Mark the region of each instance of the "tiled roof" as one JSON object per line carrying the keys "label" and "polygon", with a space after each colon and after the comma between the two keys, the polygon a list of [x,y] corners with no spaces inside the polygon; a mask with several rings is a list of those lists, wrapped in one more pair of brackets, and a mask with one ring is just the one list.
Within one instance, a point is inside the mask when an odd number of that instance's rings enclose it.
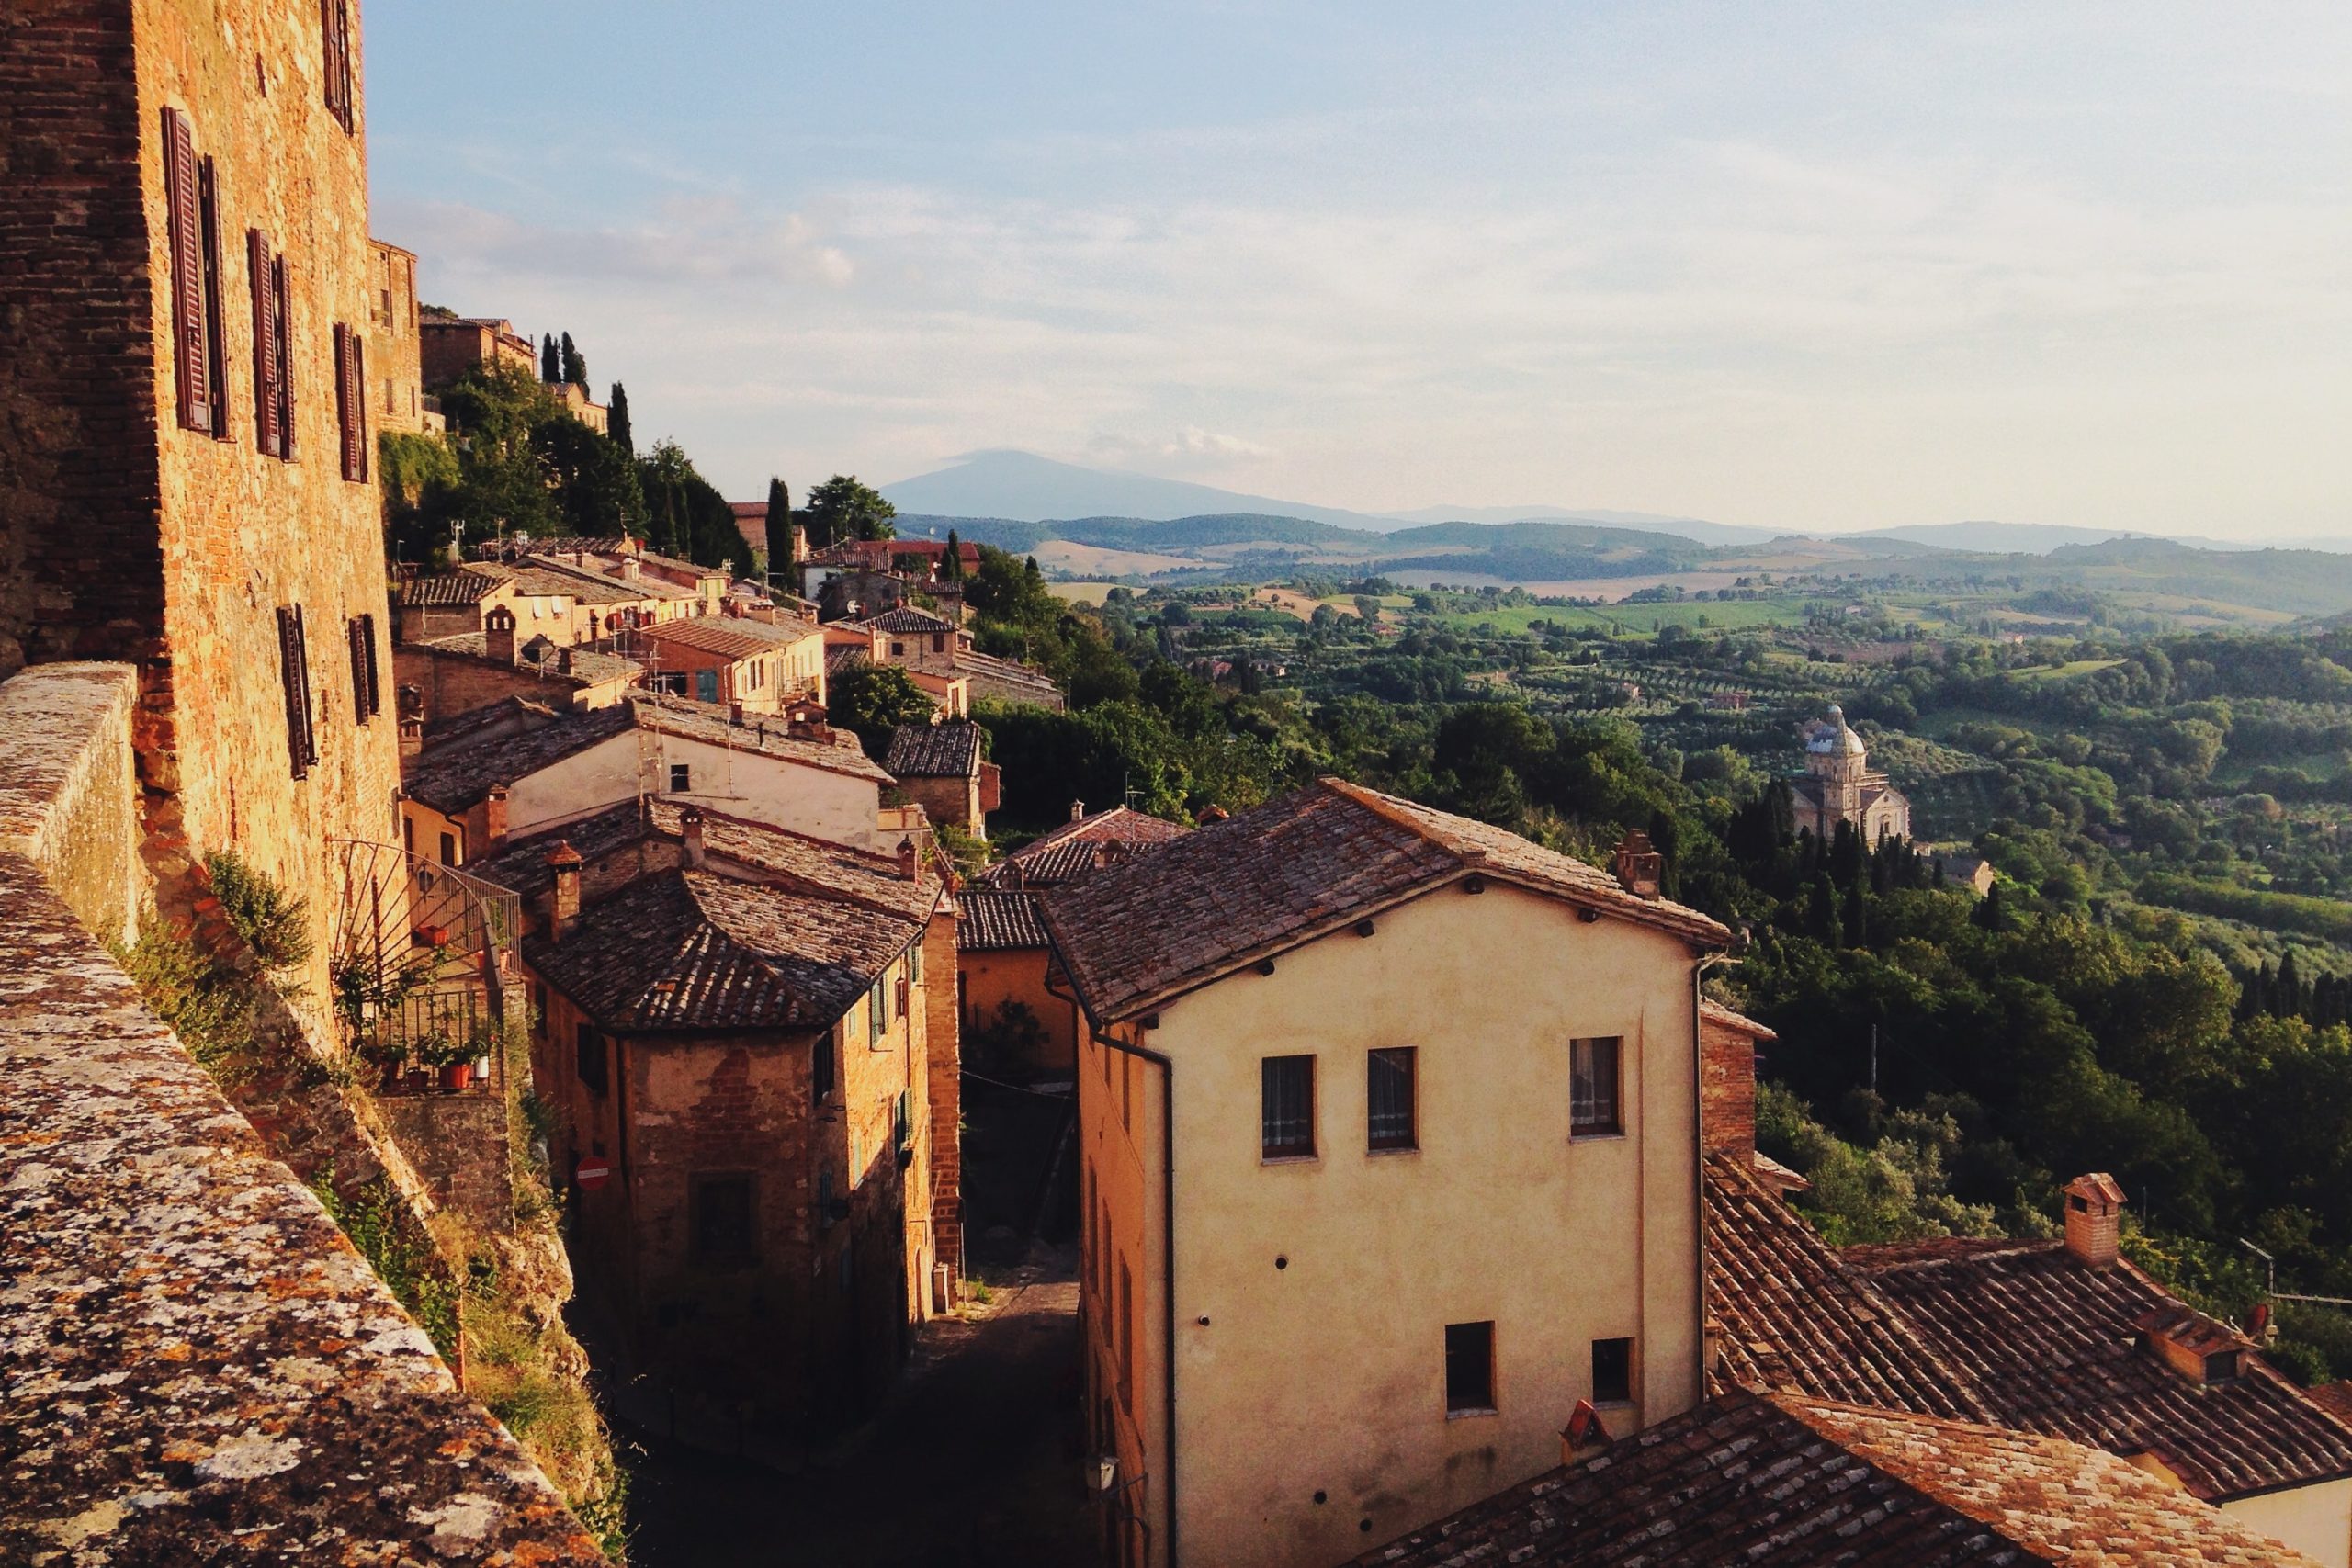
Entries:
{"label": "tiled roof", "polygon": [[1694,909],[1631,895],[1607,874],[1503,830],[1329,778],[1317,785],[1198,830],[1136,860],[1107,867],[1046,897],[1046,923],[1091,1017],[1104,1023],[1132,1017],[1200,985],[1428,889],[1475,874],[1658,927],[1708,946],[1728,943],[1726,929]]}
{"label": "tiled roof", "polygon": [[881,916],[870,908],[790,887],[735,880],[706,871],[680,870],[642,878],[582,912],[572,931],[558,944],[542,934],[526,939],[521,951],[532,968],[607,1028],[617,1030],[721,1029],[816,1029],[828,1026],[848,1010],[922,930],[919,922]]}
{"label": "tiled roof", "polygon": [[692,649],[732,660],[786,649],[816,634],[815,629],[801,623],[775,625],[739,615],[693,617],[637,628],[628,635],[634,639]]}
{"label": "tiled roof", "polygon": [[1778,1040],[1777,1033],[1766,1026],[1711,998],[1702,998],[1701,1013],[1705,1021],[1721,1025],[1760,1043],[1770,1043]]}
{"label": "tiled roof", "polygon": [[1059,825],[980,874],[978,880],[991,886],[1009,886],[1016,883],[1031,890],[1060,886],[1103,864],[1105,846],[1119,845],[1129,852],[1167,842],[1192,830],[1188,827],[1120,807]]}
{"label": "tiled roof", "polygon": [[626,705],[635,711],[639,724],[662,732],[786,760],[887,784],[894,781],[865,755],[854,732],[834,730],[828,740],[792,737],[782,718],[755,715],[739,726],[732,723],[727,708],[669,695],[632,696]]}
{"label": "tiled roof", "polygon": [[398,598],[403,607],[461,607],[474,604],[501,586],[502,576],[476,570],[463,570],[412,578],[399,584]]}
{"label": "tiled roof", "polygon": [[2031,1563],[2098,1568],[2128,1563],[2313,1567],[2309,1561],[2113,1456],[2067,1443],[1977,1426],[1782,1396],[1765,1398],[1735,1390],[1617,1442],[1593,1459],[1545,1473],[1354,1560],[1356,1568],[1438,1568],[1510,1563],[1527,1568],[1736,1564],[1750,1568],[1901,1568]]}
{"label": "tiled roof", "polygon": [[[630,660],[584,648],[552,650],[535,664],[522,649],[514,666],[519,672],[573,685],[597,684],[615,680],[630,680],[643,673],[643,666]],[[412,646],[429,653],[485,660],[489,658],[487,635],[480,631],[435,638]],[[563,654],[570,654],[570,670],[563,669]]]}
{"label": "tiled roof", "polygon": [[582,590],[595,589],[620,600],[647,600],[683,601],[699,598],[695,591],[652,577],[624,578],[617,570],[607,570],[602,561],[592,557],[581,561],[552,554],[539,553],[526,557],[516,565],[523,568],[535,568],[565,585],[555,591],[576,592],[584,600],[591,596]]}
{"label": "tiled roof", "polygon": [[894,634],[919,634],[952,632],[956,629],[953,623],[940,616],[913,606],[901,605],[856,624],[862,626]]}
{"label": "tiled roof", "polygon": [[2352,1427],[2352,1381],[2338,1381],[2305,1390],[2306,1396],[2338,1420]]}
{"label": "tiled roof", "polygon": [[829,641],[825,650],[825,665],[829,678],[850,669],[863,666],[870,662],[870,651],[867,646],[861,644],[846,644]]}
{"label": "tiled roof", "polygon": [[1025,684],[1043,689],[1059,691],[1051,678],[1027,665],[966,649],[955,652],[955,666],[958,672],[980,675],[1012,683]]}
{"label": "tiled roof", "polygon": [[511,783],[629,729],[634,722],[631,704],[624,703],[609,707],[561,716],[526,733],[467,737],[426,749],[403,763],[401,786],[409,796],[443,814],[457,815],[482,801],[493,787]]}
{"label": "tiled roof", "polygon": [[698,578],[725,577],[730,575],[729,569],[723,566],[712,566],[642,549],[632,552],[638,560],[669,570],[695,575]]}
{"label": "tiled roof", "polygon": [[1046,948],[1050,942],[1039,912],[1039,896],[1033,893],[974,887],[964,892],[959,899],[963,916],[958,932],[959,949],[969,952],[1012,951]]}
{"label": "tiled roof", "polygon": [[900,725],[894,728],[884,768],[895,777],[943,777],[967,778],[978,774],[982,761],[980,726],[967,720],[926,725]]}
{"label": "tiled roof", "polygon": [[1965,1379],[1946,1363],[1867,1277],[1849,1267],[1771,1188],[1734,1155],[1712,1154],[1706,1159],[1703,1190],[1708,1304],[1722,1347],[1716,1382],[1968,1419],[1990,1420],[1993,1416]]}
{"label": "tiled roof", "polygon": [[2246,1355],[2244,1374],[2202,1385],[2166,1367],[2141,1342],[2144,1326],[2164,1314],[2191,1319],[2194,1329],[2245,1343],[2225,1326],[2192,1314],[2128,1260],[2100,1269],[2083,1263],[2057,1241],[1994,1247],[1942,1247],[1892,1258],[1882,1248],[1849,1254],[1856,1267],[1901,1308],[1945,1361],[1969,1378],[1998,1421],[2007,1426],[2066,1438],[2124,1454],[2154,1453],[2200,1498],[2223,1499],[2267,1489],[2352,1474],[2352,1430],[2330,1416],[2256,1355]]}

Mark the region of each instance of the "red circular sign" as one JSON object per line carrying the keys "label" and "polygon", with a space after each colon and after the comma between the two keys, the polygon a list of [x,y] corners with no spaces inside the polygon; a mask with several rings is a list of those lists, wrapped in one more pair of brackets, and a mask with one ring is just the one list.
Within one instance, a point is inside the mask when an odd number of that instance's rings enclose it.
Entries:
{"label": "red circular sign", "polygon": [[575,1168],[575,1179],[582,1190],[593,1190],[603,1185],[611,1174],[611,1168],[604,1158],[590,1157],[582,1160]]}

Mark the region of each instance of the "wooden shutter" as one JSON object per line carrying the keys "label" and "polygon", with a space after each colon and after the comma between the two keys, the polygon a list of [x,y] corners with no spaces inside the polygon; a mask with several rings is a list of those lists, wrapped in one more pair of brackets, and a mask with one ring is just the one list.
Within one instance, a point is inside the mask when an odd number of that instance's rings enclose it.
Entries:
{"label": "wooden shutter", "polygon": [[346,622],[356,718],[363,725],[380,710],[380,695],[373,615],[361,615]]}
{"label": "wooden shutter", "polygon": [[355,97],[351,53],[349,0],[322,0],[325,106],[347,132],[355,130]]}
{"label": "wooden shutter", "polygon": [[248,266],[252,296],[256,447],[264,455],[285,457],[281,400],[278,389],[282,374],[275,264],[266,235],[257,228],[248,232]]}
{"label": "wooden shutter", "polygon": [[185,428],[210,431],[213,424],[209,385],[209,356],[204,322],[202,264],[202,229],[198,165],[187,120],[176,110],[167,107],[163,110],[164,167],[168,216],[175,349],[175,367],[179,423]]}
{"label": "wooden shutter", "polygon": [[335,328],[335,344],[338,416],[342,446],[343,478],[356,482],[365,482],[368,476],[367,434],[364,346],[358,334],[346,325],[338,323]]}
{"label": "wooden shutter", "polygon": [[206,427],[218,441],[233,441],[226,403],[225,332],[218,185],[214,160],[208,156],[199,161],[198,185],[203,260],[202,298],[206,353],[205,356],[210,422]]}
{"label": "wooden shutter", "polygon": [[282,254],[275,257],[272,266],[273,324],[278,410],[277,420],[282,445],[278,456],[290,462],[299,456],[287,263]]}
{"label": "wooden shutter", "polygon": [[318,758],[312,724],[302,613],[300,604],[281,607],[277,611],[281,649],[282,677],[292,773],[295,778],[304,778]]}

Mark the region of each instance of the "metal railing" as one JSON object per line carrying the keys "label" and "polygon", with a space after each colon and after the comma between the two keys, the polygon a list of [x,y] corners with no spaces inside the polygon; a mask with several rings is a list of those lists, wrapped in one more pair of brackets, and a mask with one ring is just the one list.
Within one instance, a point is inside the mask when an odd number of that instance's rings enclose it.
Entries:
{"label": "metal railing", "polygon": [[427,1054],[489,1057],[497,1077],[511,953],[521,931],[521,902],[514,893],[387,843],[332,839],[341,872],[332,939],[334,1007],[345,1048],[385,1066],[387,1088],[407,1081]]}

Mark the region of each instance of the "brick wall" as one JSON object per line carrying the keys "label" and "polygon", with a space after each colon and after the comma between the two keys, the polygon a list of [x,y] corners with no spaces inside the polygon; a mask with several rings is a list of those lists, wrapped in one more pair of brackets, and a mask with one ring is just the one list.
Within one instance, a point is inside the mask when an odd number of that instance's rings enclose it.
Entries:
{"label": "brick wall", "polygon": [[1704,1150],[1752,1156],[1755,1148],[1755,1049],[1760,1027],[1709,1008],[1701,1012],[1701,1129]]}
{"label": "brick wall", "polygon": [[959,1281],[964,1269],[963,1222],[961,1200],[960,1088],[961,1069],[960,1021],[957,1002],[957,944],[956,918],[943,914],[934,916],[924,937],[926,1041],[930,1127],[931,1215],[938,1260],[945,1263]]}
{"label": "brick wall", "polygon": [[979,790],[977,779],[967,777],[912,777],[899,780],[895,790],[911,803],[922,807],[932,822],[949,824],[967,832],[985,837],[984,822],[978,810]]}

